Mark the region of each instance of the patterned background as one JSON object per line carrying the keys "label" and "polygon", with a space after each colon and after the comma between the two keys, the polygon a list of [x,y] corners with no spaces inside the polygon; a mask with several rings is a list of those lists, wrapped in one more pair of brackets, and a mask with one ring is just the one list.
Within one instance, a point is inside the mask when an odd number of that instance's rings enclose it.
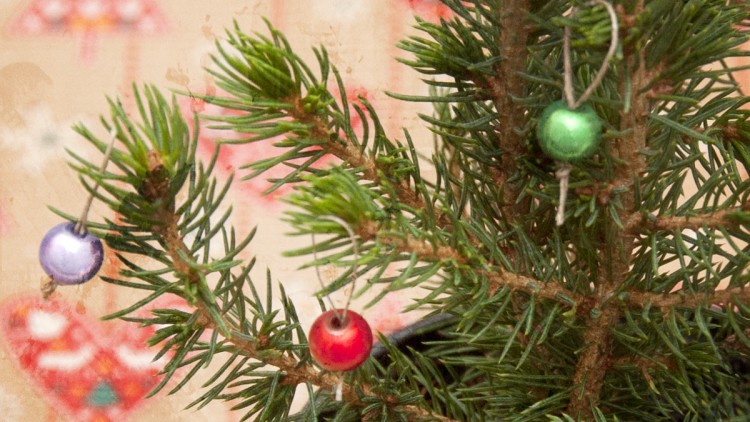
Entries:
{"label": "patterned background", "polygon": [[[376,106],[391,136],[400,138],[402,126],[410,129],[421,149],[429,150],[431,135],[417,123],[416,113],[430,110],[390,100],[383,92],[422,93],[417,74],[392,59],[404,55],[393,46],[410,31],[414,13],[435,21],[450,12],[433,0],[225,0],[213,2],[189,0],[5,0],[0,3],[0,332],[0,407],[3,421],[231,421],[240,418],[228,410],[230,406],[216,402],[199,411],[181,409],[201,394],[199,377],[175,396],[143,400],[143,395],[153,381],[150,354],[141,344],[146,333],[117,322],[100,323],[97,317],[137,300],[137,294],[94,281],[79,287],[60,289],[52,302],[40,301],[39,289],[43,275],[37,260],[38,244],[45,232],[60,220],[46,208],[48,204],[77,215],[86,196],[66,162],[65,147],[88,158],[96,155],[69,129],[73,123],[84,122],[99,130],[98,114],[107,110],[105,96],[119,96],[132,107],[128,94],[132,82],[149,82],[161,88],[208,92],[215,89],[203,68],[209,65],[214,42],[223,38],[223,29],[236,20],[245,31],[263,31],[263,15],[285,32],[301,56],[313,58],[309,46],[323,44],[345,78],[351,96],[364,95]],[[306,324],[320,313],[312,294],[318,285],[312,272],[298,271],[301,262],[282,258],[284,225],[278,220],[285,206],[275,197],[261,197],[263,182],[236,184],[229,199],[236,205],[232,224],[242,233],[263,222],[246,258],[257,254],[262,272],[267,266],[293,296]],[[415,316],[397,313],[407,298],[389,297],[365,314],[377,329],[387,332],[404,325]],[[222,154],[222,169],[229,169],[271,150],[247,145]],[[216,133],[206,129],[201,136],[202,152],[209,151]],[[106,262],[101,274],[112,274],[117,270],[115,262]],[[110,216],[105,209],[94,207],[95,216]]]}
{"label": "patterned background", "polygon": [[[263,16],[286,33],[302,57],[313,58],[309,46],[323,44],[344,76],[352,97],[364,95],[377,106],[390,134],[400,136],[402,126],[415,126],[418,108],[389,100],[382,91],[418,92],[417,75],[391,58],[400,53],[393,46],[409,29],[415,13],[434,20],[447,12],[433,1],[381,0],[228,1],[214,2],[175,0],[27,0],[0,2],[0,222],[0,375],[0,407],[3,421],[127,421],[237,420],[224,403],[214,403],[199,411],[180,410],[201,394],[199,378],[174,397],[161,396],[145,401],[142,394],[152,385],[154,366],[149,364],[151,353],[141,345],[146,333],[117,322],[100,323],[97,317],[134,301],[139,293],[115,288],[95,279],[84,286],[60,289],[51,303],[39,301],[39,288],[43,275],[37,260],[38,244],[45,231],[60,220],[46,208],[49,204],[77,215],[86,196],[66,162],[65,147],[87,157],[95,157],[89,147],[70,130],[72,124],[84,121],[99,131],[98,114],[107,110],[105,96],[118,96],[133,110],[128,94],[132,81],[152,83],[161,88],[208,92],[215,89],[203,68],[210,65],[209,53],[234,19],[247,31],[264,31]],[[294,296],[306,324],[320,313],[312,294],[317,286],[314,274],[297,270],[300,261],[281,259],[283,226],[278,220],[285,206],[277,198],[258,195],[266,187],[263,182],[236,183],[230,199],[235,205],[233,224],[243,233],[262,221],[257,237],[246,257],[257,254],[262,272],[267,266]],[[366,313],[378,329],[385,331],[400,327],[410,318],[397,312],[406,299],[391,297]],[[247,157],[272,153],[266,147],[244,146],[222,153],[219,177],[226,177],[229,169],[247,161]],[[209,153],[216,131],[206,130],[201,135],[202,153]],[[432,139],[424,129],[415,128],[415,134],[427,148]],[[117,269],[115,263],[108,260],[100,274],[113,274]],[[95,216],[110,216],[102,207],[94,207]],[[185,100],[185,109],[200,106]]]}

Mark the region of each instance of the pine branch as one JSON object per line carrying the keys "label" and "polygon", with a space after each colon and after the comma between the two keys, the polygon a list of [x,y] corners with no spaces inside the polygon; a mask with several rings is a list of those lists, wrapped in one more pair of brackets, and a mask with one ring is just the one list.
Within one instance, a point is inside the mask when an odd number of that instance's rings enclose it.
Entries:
{"label": "pine branch", "polygon": [[[122,215],[120,221],[104,225],[91,222],[90,229],[108,229],[105,239],[111,248],[147,257],[165,267],[147,271],[118,253],[126,268],[120,272],[122,276],[136,281],[105,278],[110,283],[152,291],[147,297],[107,318],[120,317],[160,327],[148,342],[161,345],[157,358],[172,352],[172,358],[162,371],[165,375],[152,394],[159,392],[181,367],[194,366],[171,392],[177,391],[218,353],[232,353],[231,357],[212,379],[213,387],[191,405],[204,405],[212,399],[242,399],[236,409],[254,405],[248,416],[258,412],[263,420],[276,420],[289,410],[284,404],[300,382],[330,390],[339,384],[340,378],[334,374],[322,372],[313,366],[301,345],[293,342],[293,331],[301,341],[306,335],[299,329],[292,305],[282,298],[286,313],[286,325],[274,320],[277,311],[272,310],[269,281],[268,303],[265,310],[248,276],[252,262],[237,276],[229,271],[241,262],[234,259],[252,238],[252,233],[237,246],[233,230],[223,227],[230,211],[217,218],[213,218],[231,183],[231,179],[219,191],[210,176],[218,155],[214,154],[207,168],[196,162],[197,125],[192,137],[174,101],[172,108],[156,89],[146,87],[146,104],[136,88],[134,95],[143,123],[134,124],[119,102],[111,101],[112,124],[102,120],[106,128],[115,127],[118,138],[132,156],[116,148],[113,153],[114,164],[126,174],[119,178],[74,155],[81,173],[100,183],[106,193],[96,196]],[[344,399],[362,409],[374,401],[385,403],[395,411],[417,420],[433,420],[452,421],[417,405],[412,401],[401,403],[396,395],[375,392],[367,384],[344,385]],[[157,310],[149,320],[125,316],[168,292],[179,295],[198,310],[192,314],[175,309]],[[213,236],[223,236],[225,255],[217,260],[210,257],[209,249]],[[83,126],[76,129],[102,151],[106,145]],[[278,367],[279,373],[260,372],[264,364]],[[211,342],[200,341],[204,331],[214,331]],[[259,407],[269,399],[282,398],[273,406]],[[211,275],[219,275],[215,287],[209,287],[208,280]],[[240,386],[240,393],[224,393],[224,388]],[[253,321],[248,321],[246,307],[252,307]],[[233,369],[228,370],[238,356],[243,357]],[[186,235],[192,239],[192,245],[185,244]],[[245,296],[248,286],[254,297]],[[171,273],[176,280],[167,279]],[[216,382],[223,373],[224,380]]]}
{"label": "pine branch", "polygon": [[[361,170],[365,179],[369,180],[379,185],[384,182],[383,178],[397,181],[394,187],[401,202],[414,209],[421,210],[428,208],[423,198],[411,186],[407,180],[393,174],[391,167],[378,164],[375,158],[365,152],[362,147],[345,136],[336,135],[329,130],[328,125],[320,116],[305,111],[302,98],[298,97],[290,100],[294,107],[291,112],[291,116],[295,119],[311,126],[312,137],[317,140],[324,150],[342,160],[352,168]],[[441,225],[447,225],[448,221],[446,216],[442,214],[439,210],[435,210],[435,220]]]}
{"label": "pine branch", "polygon": [[750,288],[739,287],[722,290],[704,292],[686,293],[682,291],[662,294],[656,293],[640,292],[630,291],[626,293],[626,302],[630,307],[641,308],[648,306],[666,309],[677,308],[695,309],[697,307],[707,307],[713,304],[750,303]]}
{"label": "pine branch", "polygon": [[686,216],[648,216],[638,213],[633,213],[625,222],[624,231],[627,233],[634,233],[645,230],[658,230],[672,232],[687,230],[698,230],[708,228],[725,228],[732,227],[738,224],[735,216],[736,210],[728,209]]}
{"label": "pine branch", "polygon": [[[568,414],[585,419],[593,419],[593,410],[599,406],[604,380],[611,363],[613,344],[611,328],[617,325],[621,311],[615,306],[603,306],[611,294],[619,288],[626,280],[633,255],[636,237],[613,227],[616,234],[601,241],[600,263],[610,262],[610,267],[600,271],[599,278],[594,295],[594,308],[602,308],[602,313],[595,318],[588,316],[584,318],[586,327],[583,339],[584,348],[577,363],[573,383],[576,389],[573,393],[567,409]],[[631,76],[632,87],[630,100],[631,110],[621,112],[621,132],[629,131],[613,148],[620,164],[615,169],[614,179],[618,185],[629,189],[622,197],[622,205],[619,221],[628,221],[638,210],[639,206],[636,202],[635,183],[646,170],[646,162],[641,152],[646,149],[648,134],[648,119],[651,110],[648,98],[642,92],[650,84],[654,75],[645,68],[645,48],[639,51],[629,51],[626,58],[629,68],[634,70]],[[645,2],[640,0],[634,9],[633,17],[644,12]],[[625,17],[622,21],[633,22],[632,18]],[[623,84],[619,92],[627,92]]]}
{"label": "pine branch", "polygon": [[489,78],[487,83],[498,114],[497,129],[501,143],[498,147],[503,151],[500,164],[495,175],[496,181],[503,188],[502,207],[506,221],[514,221],[528,211],[528,206],[517,202],[520,192],[510,179],[512,175],[518,171],[517,159],[525,154],[525,136],[519,132],[526,124],[526,112],[524,106],[518,103],[516,99],[524,97],[525,83],[522,74],[527,68],[528,51],[527,46],[531,27],[527,21],[531,0],[509,1],[497,11],[501,30],[497,41],[500,46],[502,60],[495,65],[496,74]]}
{"label": "pine branch", "polygon": [[[429,262],[443,261],[455,263],[458,267],[471,265],[469,258],[454,248],[444,245],[435,245],[426,241],[417,239],[410,235],[400,236],[391,236],[387,234],[382,234],[377,224],[371,221],[359,223],[357,233],[362,241],[376,240],[382,244],[394,248],[399,252],[409,255],[414,254],[420,261]],[[524,292],[538,297],[552,300],[567,306],[573,306],[584,303],[586,298],[566,289],[554,280],[547,282],[541,282],[535,279],[511,272],[501,270],[498,266],[496,271],[482,270],[472,270],[485,277],[491,285],[490,297],[507,285],[511,290]]]}
{"label": "pine branch", "polygon": [[[226,140],[226,143],[260,142],[277,137],[286,137],[276,145],[283,146],[286,152],[279,156],[252,163],[248,166],[256,170],[248,178],[257,177],[272,166],[287,165],[294,170],[274,186],[299,181],[303,172],[322,173],[321,169],[312,169],[310,164],[326,154],[330,154],[344,161],[352,170],[361,172],[364,178],[377,184],[392,187],[399,201],[416,210],[429,210],[431,220],[442,226],[448,225],[449,220],[442,211],[429,204],[418,169],[416,152],[410,142],[406,148],[391,141],[386,135],[373,108],[365,99],[361,99],[361,105],[350,105],[365,127],[361,140],[352,124],[352,114],[346,90],[336,68],[330,64],[325,49],[315,50],[321,75],[314,74],[294,52],[284,37],[269,24],[272,39],[261,37],[249,38],[238,28],[229,33],[229,43],[239,55],[235,57],[219,46],[220,56],[213,59],[221,71],[211,71],[218,78],[218,85],[231,94],[233,98],[203,97],[206,101],[242,113],[239,117],[207,116],[223,124],[219,128],[252,135],[245,139]],[[328,87],[331,78],[338,89],[338,101]],[[308,162],[302,166],[292,162],[303,158]],[[370,131],[369,124],[375,129]],[[368,142],[372,143],[368,151]]]}
{"label": "pine branch", "polygon": [[379,225],[373,221],[363,221],[358,224],[356,231],[362,241],[366,241],[377,240],[384,245],[392,247],[398,251],[404,253],[417,255],[419,259],[426,262],[452,260],[459,264],[468,264],[468,259],[453,248],[443,245],[434,245],[426,241],[417,239],[408,234],[404,236],[391,236],[387,234],[382,234]]}
{"label": "pine branch", "polygon": [[[324,389],[335,389],[340,382],[340,377],[332,373],[319,371],[311,364],[302,362],[290,355],[267,349],[261,339],[252,339],[239,335],[242,331],[219,313],[210,310],[217,305],[200,297],[194,304],[200,313],[196,321],[204,330],[217,330],[247,358],[256,359],[268,365],[276,367],[284,373],[282,385],[295,385],[307,382]],[[147,196],[150,201],[161,204],[154,218],[157,222],[152,227],[154,234],[163,237],[175,272],[184,276],[188,283],[199,284],[205,275],[201,275],[189,262],[196,260],[183,241],[178,222],[181,217],[168,207],[174,199],[164,187],[169,185],[163,178],[161,171],[163,165],[157,155],[151,153],[149,176],[146,180],[146,185],[155,187],[149,190]],[[375,394],[368,385],[362,384],[355,387],[349,384],[343,384],[343,400],[357,406],[365,406],[362,397],[376,397],[384,402],[389,403],[416,420],[435,420],[449,422],[454,420],[438,415],[434,415],[430,411],[414,405],[400,405],[395,397],[385,397]]]}
{"label": "pine branch", "polygon": [[651,357],[636,356],[636,357],[627,356],[618,358],[612,360],[612,367],[621,366],[627,366],[631,365],[636,367],[644,373],[644,378],[648,379],[648,370],[656,368],[673,368],[676,366],[674,361],[666,357],[655,356]]}
{"label": "pine branch", "polygon": [[[614,159],[613,183],[604,202],[610,203],[610,194],[617,200],[616,223],[609,222],[600,242],[600,262],[606,264],[597,281],[593,307],[602,310],[593,317],[585,318],[584,344],[588,345],[579,359],[574,380],[575,385],[581,386],[581,394],[573,394],[567,412],[587,419],[593,417],[593,409],[597,408],[613,350],[613,329],[627,310],[606,303],[632,278],[630,269],[636,257],[634,253],[639,244],[638,234],[650,230],[667,234],[652,234],[657,246],[669,238],[669,232],[679,232],[686,229],[714,228],[733,235],[738,221],[744,221],[744,213],[729,209],[737,207],[738,195],[733,194],[722,204],[719,198],[725,191],[736,187],[734,176],[730,171],[732,156],[717,145],[715,153],[709,146],[709,158],[705,158],[694,143],[699,141],[709,145],[717,143],[712,134],[719,132],[736,148],[736,132],[720,129],[737,116],[730,111],[719,119],[719,125],[708,130],[695,130],[690,128],[708,125],[717,109],[736,107],[739,101],[723,100],[737,89],[731,85],[714,98],[710,98],[712,85],[719,83],[714,75],[700,70],[708,56],[721,53],[723,47],[717,42],[707,47],[705,55],[696,54],[696,58],[675,54],[669,48],[678,45],[684,50],[694,36],[715,40],[707,31],[697,32],[679,20],[687,10],[682,8],[669,9],[668,5],[639,1],[628,15],[623,7],[617,8],[626,31],[647,23],[656,42],[648,48],[624,47],[624,67],[630,74],[620,79],[619,92],[629,94],[619,116],[619,139],[613,140],[612,155]],[[666,295],[655,293],[636,293],[636,299],[628,300],[629,306],[641,307],[654,306],[707,306],[709,300],[727,299],[739,292],[730,290],[726,292],[694,294],[688,293],[674,293]],[[683,205],[677,206],[683,180],[672,167],[685,170],[691,161],[698,163],[711,175],[706,178],[692,173],[699,191]],[[678,27],[673,30],[683,38],[668,39],[657,35],[665,23],[654,24],[668,11]],[[666,155],[675,154],[674,161],[662,160],[659,155],[648,150],[676,138],[683,143]],[[670,335],[679,338],[675,331],[660,333],[663,343],[685,360],[670,341]],[[693,104],[681,99],[687,97],[709,98],[706,107],[693,109]],[[645,215],[643,211],[651,206],[660,210],[657,216]],[[684,89],[683,97],[664,94],[670,90]],[[701,213],[693,210],[701,199],[707,212]],[[714,8],[711,12],[718,22],[722,13]],[[697,88],[698,81],[709,81],[706,88]],[[682,245],[677,245],[677,254],[688,253]],[[644,201],[647,196],[653,196],[652,202]],[[711,252],[703,258],[710,262]],[[727,46],[736,40],[726,39]],[[659,198],[668,204],[659,204]],[[685,155],[683,162],[676,162]]]}

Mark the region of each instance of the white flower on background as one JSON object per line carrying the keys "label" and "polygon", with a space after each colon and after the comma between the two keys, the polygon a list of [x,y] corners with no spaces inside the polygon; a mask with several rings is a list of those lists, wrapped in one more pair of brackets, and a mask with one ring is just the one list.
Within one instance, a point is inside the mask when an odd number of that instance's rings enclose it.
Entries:
{"label": "white flower on background", "polygon": [[330,21],[333,22],[345,22],[360,18],[361,16],[374,13],[366,2],[360,2],[345,0],[335,0],[316,6],[313,10],[317,19]]}
{"label": "white flower on background", "polygon": [[37,172],[43,168],[51,160],[66,160],[65,145],[70,146],[73,141],[79,140],[79,136],[73,131],[72,124],[79,120],[59,121],[48,107],[35,107],[21,114],[22,123],[12,128],[0,128],[0,148],[15,151],[21,154],[20,159],[16,164],[26,171]]}

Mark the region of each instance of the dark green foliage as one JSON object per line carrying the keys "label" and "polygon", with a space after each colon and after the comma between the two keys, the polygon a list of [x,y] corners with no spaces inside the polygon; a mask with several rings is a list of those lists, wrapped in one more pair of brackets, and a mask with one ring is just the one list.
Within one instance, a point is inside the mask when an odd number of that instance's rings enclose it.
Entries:
{"label": "dark green foliage", "polygon": [[[176,105],[150,86],[135,94],[140,116],[130,119],[114,99],[104,126],[119,133],[110,171],[105,172],[71,152],[86,188],[101,183],[97,198],[121,215],[120,220],[90,225],[118,254],[126,269],[108,282],[147,291],[143,299],[110,317],[134,318],[128,315],[166,293],[180,295],[196,308],[193,312],[164,309],[139,322],[160,327],[151,342],[170,358],[160,390],[183,367],[175,390],[212,362],[219,368],[193,406],[202,406],[215,399],[230,400],[246,419],[307,421],[488,420],[743,420],[750,416],[748,377],[750,318],[748,204],[750,157],[750,113],[724,59],[746,55],[735,48],[748,39],[747,6],[718,0],[616,1],[621,43],[605,77],[589,101],[604,124],[603,140],[595,155],[572,165],[564,226],[555,226],[559,187],[555,163],[541,152],[534,134],[540,111],[562,97],[562,36],[565,25],[571,27],[573,82],[577,94],[589,86],[611,43],[606,9],[568,1],[444,0],[455,16],[439,22],[417,21],[418,34],[399,44],[411,56],[401,60],[427,77],[428,95],[392,94],[396,98],[434,103],[435,114],[421,117],[435,134],[436,150],[430,160],[420,157],[408,132],[400,142],[387,136],[373,107],[364,98],[351,104],[341,79],[324,49],[315,49],[316,67],[306,65],[277,30],[248,36],[238,26],[227,32],[228,46],[218,45],[212,74],[227,96],[203,99],[233,112],[223,116],[199,116],[235,133],[223,143],[270,142],[281,149],[277,156],[246,164],[256,178],[275,165],[289,168],[270,190],[289,183],[298,186],[286,218],[295,235],[321,234],[311,266],[331,264],[346,270],[319,294],[333,293],[351,284],[355,265],[368,281],[357,293],[376,288],[374,302],[391,292],[418,287],[423,294],[411,306],[445,318],[433,337],[407,346],[384,338],[377,358],[345,376],[344,402],[332,399],[336,377],[315,370],[292,301],[267,278],[267,297],[261,297],[249,275],[252,265],[236,258],[254,234],[241,238],[227,224],[231,209],[222,202],[231,183],[220,184],[210,176],[216,159],[204,164],[195,159],[197,128],[188,129]],[[289,406],[298,384],[305,384],[311,399],[303,411],[291,416]],[[342,218],[357,234],[357,257],[346,230],[325,216]],[[82,126],[77,130],[103,152],[107,145]],[[338,158],[338,165],[317,166],[326,154]],[[312,256],[313,247],[302,247],[287,254]],[[520,21],[505,19],[522,7]],[[421,176],[432,165],[434,180]],[[354,115],[364,127],[353,127]]]}

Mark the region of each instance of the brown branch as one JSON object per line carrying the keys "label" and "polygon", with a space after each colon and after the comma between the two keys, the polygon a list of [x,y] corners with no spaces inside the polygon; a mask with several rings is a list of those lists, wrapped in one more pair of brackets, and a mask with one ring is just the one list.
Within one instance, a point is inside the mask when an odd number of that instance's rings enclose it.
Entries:
{"label": "brown branch", "polygon": [[[735,352],[740,353],[747,354],[750,350],[746,344],[741,340],[737,334],[733,334],[726,337],[722,343],[726,346],[726,350]],[[745,337],[750,337],[750,329],[744,329],[743,333]]]}
{"label": "brown branch", "polygon": [[649,357],[638,356],[634,357],[629,356],[616,359],[612,362],[612,367],[623,367],[634,366],[639,370],[644,380],[649,384],[653,383],[653,378],[651,375],[651,370],[660,370],[675,371],[677,366],[671,358],[661,356]]}
{"label": "brown branch", "polygon": [[377,239],[381,244],[392,247],[401,252],[408,253],[415,253],[422,261],[430,261],[453,260],[460,264],[464,264],[468,263],[468,259],[453,248],[448,246],[434,245],[424,240],[417,239],[410,235],[400,236],[389,236],[381,234],[378,224],[372,221],[359,222],[355,229],[357,233],[362,241],[375,240]]}
{"label": "brown branch", "polygon": [[[280,383],[287,385],[293,385],[308,382],[323,389],[332,390],[338,387],[340,380],[340,376],[334,373],[318,371],[312,364],[301,364],[298,360],[288,355],[282,354],[276,357],[266,358],[262,362],[277,368],[285,374],[284,380]],[[434,420],[446,422],[457,422],[450,418],[434,414],[425,409],[412,405],[398,406],[398,400],[392,397],[384,397],[374,393],[367,384],[359,385],[364,396],[377,396],[393,406],[398,407],[410,416],[414,420]],[[259,347],[254,342],[231,335],[226,339],[244,352],[247,357],[258,358]],[[365,406],[352,385],[342,383],[342,399],[356,406]],[[199,321],[207,329],[218,329],[216,322],[207,317],[208,313],[204,311],[201,316],[205,317]]]}
{"label": "brown branch", "polygon": [[[382,183],[381,174],[388,174],[388,170],[380,166],[373,158],[362,151],[360,147],[348,140],[330,132],[327,123],[319,116],[307,113],[304,108],[300,97],[289,101],[294,106],[291,112],[291,117],[311,126],[311,134],[314,139],[327,140],[323,147],[326,151],[345,162],[351,167],[362,169],[364,178],[376,183]],[[410,207],[419,210],[427,208],[423,198],[412,188],[407,180],[402,179],[394,186],[399,200]],[[435,221],[444,226],[450,225],[450,219],[439,211],[435,209]]]}
{"label": "brown branch", "polygon": [[[382,244],[392,247],[400,252],[410,254],[414,253],[422,261],[429,262],[451,260],[460,265],[470,265],[470,260],[459,251],[449,246],[441,245],[435,245],[425,240],[419,240],[410,235],[402,236],[390,236],[380,233],[378,225],[370,221],[358,224],[356,231],[362,241],[377,240]],[[490,284],[491,294],[506,286],[515,291],[522,291],[535,296],[552,300],[568,306],[576,306],[586,301],[585,297],[570,291],[553,281],[545,283],[532,278],[499,269],[493,272],[485,271],[478,271],[479,275],[484,275]]]}
{"label": "brown branch", "polygon": [[729,125],[722,128],[722,134],[727,140],[732,141],[743,141],[745,140],[740,133],[739,128],[736,123]]}
{"label": "brown branch", "polygon": [[[608,272],[601,270],[597,286],[595,306],[604,308],[599,319],[587,318],[583,344],[591,344],[580,356],[573,384],[581,387],[581,393],[572,395],[568,408],[568,413],[584,420],[593,419],[592,409],[599,405],[601,392],[608,369],[619,361],[612,359],[612,335],[609,327],[617,324],[621,311],[611,302],[605,303],[627,278],[633,257],[637,233],[644,229],[674,231],[689,229],[698,230],[705,227],[719,227],[736,224],[728,216],[733,210],[723,210],[707,214],[692,216],[659,216],[653,219],[647,217],[640,212],[633,190],[635,183],[647,170],[647,163],[641,152],[646,150],[648,131],[649,102],[665,92],[670,92],[673,88],[669,81],[657,82],[650,91],[644,90],[659,74],[664,67],[663,63],[646,70],[645,49],[625,46],[627,68],[635,69],[631,77],[631,110],[620,114],[621,130],[630,132],[613,145],[613,153],[621,164],[615,168],[614,187],[630,189],[622,198],[623,206],[618,215],[625,225],[614,245],[609,245],[607,241],[602,242],[600,262],[609,262],[608,256],[615,257]],[[641,292],[629,292],[628,307],[642,307],[649,303],[653,306],[665,308],[676,307],[693,307],[703,304],[741,300],[750,300],[750,291],[739,288],[722,291],[691,295],[686,295],[681,292],[664,294]],[[618,6],[619,19],[625,29],[635,24],[637,16],[643,12],[645,1],[639,0],[632,15],[627,14],[622,6]],[[736,128],[728,127],[723,129],[723,135],[730,140],[738,140]],[[646,379],[651,379],[647,369],[656,365],[652,362],[650,367],[643,362],[636,363]],[[627,92],[621,84],[619,92]]]}
{"label": "brown branch", "polygon": [[545,283],[535,279],[518,274],[502,271],[489,274],[485,273],[491,285],[492,293],[507,285],[512,291],[522,291],[534,296],[552,300],[568,306],[573,306],[584,305],[588,302],[587,298],[566,289],[553,281]]}
{"label": "brown branch", "polygon": [[[307,382],[324,389],[334,389],[339,385],[340,379],[338,375],[328,372],[318,371],[312,364],[302,364],[295,358],[281,352],[269,354],[269,350],[264,348],[261,339],[249,340],[236,335],[242,331],[220,315],[219,320],[214,320],[208,309],[208,304],[200,300],[194,304],[199,313],[197,321],[204,329],[217,330],[222,326],[228,327],[229,332],[224,334],[227,341],[243,352],[244,356],[258,360],[275,367],[285,374],[285,378],[282,382],[288,384],[298,384]],[[160,199],[162,204],[153,219],[159,222],[151,226],[152,231],[163,238],[166,244],[167,253],[171,259],[175,272],[185,278],[188,283],[199,283],[201,279],[200,274],[182,256],[190,256],[189,251],[179,231],[179,218],[169,206],[168,185],[164,175],[162,162],[157,153],[152,151],[149,155],[149,174],[144,183],[143,196],[153,203]],[[449,418],[433,414],[427,410],[413,405],[399,406],[396,398],[375,394],[367,384],[359,385],[364,396],[376,396],[405,412],[414,420],[435,420],[447,422],[457,422]],[[342,386],[342,398],[348,402],[360,407],[364,405],[353,386],[345,383]]]}
{"label": "brown branch", "polygon": [[691,216],[667,216],[649,217],[639,213],[633,213],[625,223],[625,233],[635,233],[641,230],[660,230],[664,231],[699,230],[705,227],[714,228],[734,226],[736,222],[728,216],[737,210],[731,209],[726,209],[704,214],[699,214]]}
{"label": "brown branch", "polygon": [[[296,385],[301,383],[308,382],[323,389],[332,390],[338,387],[341,380],[339,375],[332,373],[319,371],[311,364],[300,365],[298,360],[288,355],[280,354],[276,357],[265,358],[261,360],[266,364],[276,367],[286,375],[281,383],[287,385]],[[398,407],[410,416],[414,420],[434,420],[446,422],[457,422],[450,418],[440,415],[436,415],[425,409],[412,405],[399,406],[397,399],[390,397],[384,397],[374,393],[367,384],[359,385],[364,396],[377,396],[393,406]],[[230,334],[226,339],[244,352],[245,356],[258,359],[259,348],[256,343]],[[365,406],[352,385],[342,383],[342,399],[356,406]],[[215,330],[219,328],[216,321],[211,320],[200,301],[198,308],[202,310],[202,318],[198,320],[205,328]],[[232,328],[232,332],[238,332],[236,328]],[[223,322],[229,326],[228,321]]]}
{"label": "brown branch", "polygon": [[653,307],[666,308],[676,307],[689,308],[694,308],[698,306],[707,306],[711,304],[734,303],[732,302],[750,303],[750,288],[738,287],[729,289],[693,294],[687,294],[681,291],[663,294],[646,292],[628,292],[628,298],[627,302],[630,307],[637,307],[642,308],[649,304]]}
{"label": "brown branch", "polygon": [[592,408],[598,405],[606,373],[611,364],[611,359],[613,340],[610,332],[610,328],[617,325],[619,317],[619,311],[614,307],[610,306],[603,309],[598,318],[587,318],[583,341],[584,348],[581,352],[572,383],[576,388],[571,395],[567,413],[582,420],[592,420]]}
{"label": "brown branch", "polygon": [[525,138],[516,130],[525,126],[527,120],[525,108],[515,102],[513,98],[522,98],[525,94],[525,82],[520,74],[526,70],[528,53],[527,43],[531,28],[528,24],[527,15],[530,8],[530,0],[517,0],[509,2],[498,11],[501,29],[498,41],[502,60],[495,66],[495,76],[488,78],[487,83],[498,114],[497,131],[501,142],[499,146],[502,150],[501,161],[493,176],[503,191],[501,207],[506,221],[512,221],[524,214],[528,203],[516,203],[520,192],[508,182],[509,177],[517,171],[516,159],[525,154]]}
{"label": "brown branch", "polygon": [[[585,316],[584,350],[580,353],[573,382],[579,392],[572,394],[567,410],[568,414],[584,420],[593,420],[592,410],[599,405],[601,393],[608,369],[611,365],[613,340],[611,330],[618,322],[621,310],[615,306],[605,304],[613,292],[617,291],[628,276],[635,246],[636,235],[622,230],[614,242],[603,238],[601,242],[599,262],[607,265],[600,270],[592,305],[601,310],[599,317]],[[658,70],[649,70],[645,68],[645,48],[637,52],[631,49],[626,49],[627,68],[634,69],[631,79],[631,111],[621,111],[621,130],[628,131],[628,135],[613,144],[613,153],[620,163],[615,169],[614,180],[618,186],[628,187],[629,191],[621,196],[623,208],[619,211],[621,221],[627,222],[632,220],[634,214],[639,213],[632,188],[646,170],[646,162],[641,152],[645,149],[648,132],[648,118],[650,111],[649,99],[641,92],[657,74]],[[635,17],[644,10],[644,1],[640,0],[634,12]],[[628,23],[635,21],[627,17],[621,19],[627,29]],[[628,92],[624,86],[620,86],[620,92]]]}
{"label": "brown branch", "polygon": [[[329,131],[328,126],[324,120],[318,116],[310,114],[304,110],[301,99],[298,98],[290,101],[294,106],[291,113],[292,117],[304,123],[311,125],[311,134],[314,138],[327,141],[324,146],[325,150],[343,161],[353,168],[362,169],[364,178],[378,184],[382,184],[382,175],[388,175],[388,169],[378,165],[374,158],[364,153],[361,148],[347,139],[334,134]],[[402,203],[415,210],[423,210],[427,208],[424,198],[419,195],[406,179],[400,179],[392,187],[396,190],[397,199]],[[441,229],[450,229],[453,224],[449,216],[433,207],[434,220]],[[476,246],[479,242],[472,233],[468,233],[469,241]],[[422,246],[412,242],[411,248],[426,250]]]}

